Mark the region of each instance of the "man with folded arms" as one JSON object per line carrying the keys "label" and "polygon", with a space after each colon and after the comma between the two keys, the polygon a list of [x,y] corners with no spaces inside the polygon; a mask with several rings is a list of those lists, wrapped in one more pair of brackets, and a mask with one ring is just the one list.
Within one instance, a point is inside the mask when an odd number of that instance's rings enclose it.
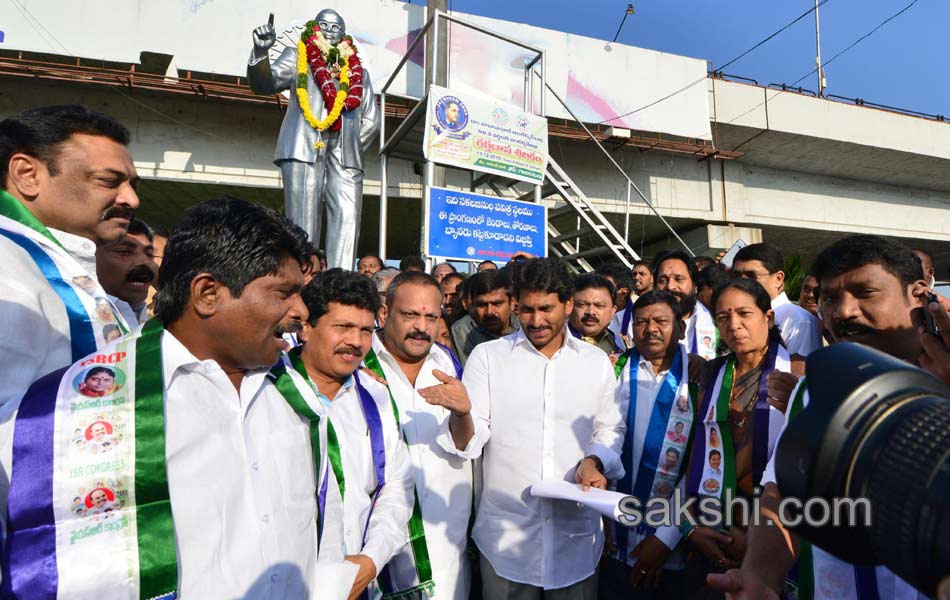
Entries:
{"label": "man with folded arms", "polygon": [[556,258],[527,260],[514,283],[521,325],[520,331],[475,347],[462,378],[472,402],[474,419],[487,421],[491,436],[482,453],[483,487],[472,537],[480,550],[484,600],[543,598],[594,600],[598,594],[596,570],[605,542],[599,513],[573,503],[530,496],[531,484],[553,478],[605,489],[608,480],[623,477],[620,455],[626,408],[615,399],[616,376],[606,354],[569,334],[566,325],[573,303],[573,281],[565,266]]}

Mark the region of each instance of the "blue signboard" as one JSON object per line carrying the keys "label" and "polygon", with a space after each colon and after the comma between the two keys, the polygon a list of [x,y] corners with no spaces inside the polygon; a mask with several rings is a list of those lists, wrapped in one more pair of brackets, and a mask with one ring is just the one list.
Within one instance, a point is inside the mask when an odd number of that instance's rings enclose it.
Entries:
{"label": "blue signboard", "polygon": [[432,187],[429,191],[427,239],[426,250],[429,256],[467,261],[493,260],[501,262],[506,261],[517,252],[522,251],[541,257],[547,256],[546,207],[540,204],[510,200],[478,194]]}

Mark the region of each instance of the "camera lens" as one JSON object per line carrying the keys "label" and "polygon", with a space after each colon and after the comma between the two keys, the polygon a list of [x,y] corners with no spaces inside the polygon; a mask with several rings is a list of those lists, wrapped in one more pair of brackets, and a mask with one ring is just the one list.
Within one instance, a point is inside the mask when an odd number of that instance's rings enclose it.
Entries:
{"label": "camera lens", "polygon": [[806,500],[817,496],[833,504],[840,498],[866,498],[870,506],[871,527],[865,527],[863,511],[859,509],[855,526],[815,527],[806,523],[796,529],[799,534],[841,559],[854,564],[884,564],[914,586],[933,593],[940,577],[950,574],[950,389],[929,374],[882,353],[856,344],[838,344],[812,354],[807,361],[808,408],[789,424],[776,451],[776,474],[782,495]]}

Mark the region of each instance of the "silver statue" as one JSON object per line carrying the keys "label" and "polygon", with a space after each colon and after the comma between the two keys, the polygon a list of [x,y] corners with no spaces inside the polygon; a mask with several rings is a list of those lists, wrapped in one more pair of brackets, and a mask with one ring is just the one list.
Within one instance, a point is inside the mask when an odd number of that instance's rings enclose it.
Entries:
{"label": "silver statue", "polygon": [[[321,137],[326,146],[323,150],[315,149],[319,134],[307,122],[301,113],[295,91],[297,83],[297,48],[295,43],[284,49],[273,63],[269,60],[269,50],[275,43],[276,38],[272,14],[269,23],[253,30],[253,48],[247,70],[250,85],[257,94],[270,94],[290,90],[289,104],[282,123],[273,159],[282,171],[286,215],[307,232],[313,244],[319,248],[322,216],[325,203],[327,212],[327,237],[325,245],[328,267],[354,268],[362,202],[363,170],[362,154],[368,149],[379,128],[380,117],[369,75],[364,66],[363,95],[359,108],[341,113],[341,131],[324,131]],[[334,10],[324,9],[318,13],[316,20],[326,40],[335,47],[346,34],[345,20]],[[313,114],[320,120],[327,114],[321,94],[308,67],[307,88]],[[339,88],[339,80],[333,79],[334,84]]]}

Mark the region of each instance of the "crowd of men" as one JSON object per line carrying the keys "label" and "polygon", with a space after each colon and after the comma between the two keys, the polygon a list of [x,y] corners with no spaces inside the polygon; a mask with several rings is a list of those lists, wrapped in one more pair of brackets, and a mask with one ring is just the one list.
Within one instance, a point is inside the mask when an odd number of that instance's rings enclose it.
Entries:
{"label": "crowd of men", "polygon": [[[629,267],[613,263],[575,277],[559,259],[517,255],[503,267],[486,260],[471,276],[409,256],[391,269],[377,256],[362,256],[353,271],[329,270],[301,229],[271,209],[230,197],[194,206],[171,231],[153,229],[134,215],[139,203],[127,129],[110,117],[76,105],[36,108],[0,121],[0,355],[7,367],[0,371],[0,596],[15,598],[313,598],[580,599],[737,597],[776,598],[792,589],[799,598],[916,598],[918,592],[886,569],[852,566],[805,544],[778,522],[711,527],[689,522],[623,527],[579,503],[534,496],[530,486],[550,478],[650,499],[689,496],[751,495],[763,485],[763,510],[773,510],[782,497],[774,473],[774,448],[783,428],[808,402],[804,357],[830,343],[857,341],[923,368],[950,383],[950,319],[945,298],[932,303],[933,262],[894,240],[868,235],[845,237],[820,252],[794,301],[786,295],[784,256],[769,244],[753,244],[739,251],[730,267],[675,249]],[[924,328],[924,311],[932,315],[941,333]]]}

